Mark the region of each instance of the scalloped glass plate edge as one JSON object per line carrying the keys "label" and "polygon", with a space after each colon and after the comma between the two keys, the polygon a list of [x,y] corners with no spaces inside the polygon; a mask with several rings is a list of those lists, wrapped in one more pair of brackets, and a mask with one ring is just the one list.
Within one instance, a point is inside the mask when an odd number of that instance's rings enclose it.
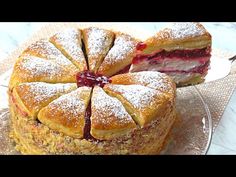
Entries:
{"label": "scalloped glass plate edge", "polygon": [[211,144],[213,131],[213,127],[211,114],[208,106],[205,102],[203,97],[201,93],[197,88],[198,87],[194,86],[193,87],[196,91],[199,96],[199,97],[201,100],[205,109],[208,119],[209,133],[207,143],[203,152],[203,155],[207,155],[208,152]]}
{"label": "scalloped glass plate edge", "polygon": [[211,143],[213,130],[212,119],[210,111],[208,106],[205,102],[203,96],[196,86],[191,86],[187,87],[177,88],[177,96],[176,103],[177,117],[175,122],[164,143],[163,148],[160,154],[163,155],[206,155],[209,149]]}

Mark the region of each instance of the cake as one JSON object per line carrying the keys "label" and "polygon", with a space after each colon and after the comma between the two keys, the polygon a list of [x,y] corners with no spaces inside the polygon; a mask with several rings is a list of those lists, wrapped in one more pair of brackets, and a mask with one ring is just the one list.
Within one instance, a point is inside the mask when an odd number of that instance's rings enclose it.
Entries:
{"label": "cake", "polygon": [[211,36],[203,26],[199,23],[192,22],[190,23],[173,23],[168,27],[161,30],[151,37],[145,41],[139,43],[136,47],[138,51],[132,62],[129,72],[148,71],[157,71],[165,73],[172,77],[175,82],[178,86],[190,85],[197,84],[203,82],[209,68],[211,53]]}
{"label": "cake", "polygon": [[175,120],[175,106],[176,90],[174,81],[168,75],[155,71],[128,72],[129,68],[136,53],[136,46],[141,41],[129,35],[113,31],[92,27],[84,29],[67,29],[59,32],[48,38],[37,41],[27,47],[18,58],[14,66],[9,85],[9,104],[11,116],[11,136],[16,144],[16,149],[24,154],[159,154],[164,142]]}
{"label": "cake", "polygon": [[112,46],[115,34],[111,31],[99,28],[93,27],[89,27],[91,28],[87,28],[82,31],[83,35],[84,43],[86,51],[86,53],[88,61],[89,70],[92,71],[96,72],[101,64],[107,53]]}

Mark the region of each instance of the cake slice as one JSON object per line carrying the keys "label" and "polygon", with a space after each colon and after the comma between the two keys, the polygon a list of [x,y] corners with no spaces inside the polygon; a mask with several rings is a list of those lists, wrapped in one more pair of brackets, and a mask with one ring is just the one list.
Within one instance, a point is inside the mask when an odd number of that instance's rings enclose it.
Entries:
{"label": "cake slice", "polygon": [[14,66],[14,68],[9,85],[10,89],[11,89],[16,85],[20,83],[27,82],[37,82],[60,83],[65,83],[65,82],[69,83],[76,82],[76,74],[78,70],[77,69],[73,70],[72,71],[70,67],[63,66],[59,64],[52,60],[48,60],[44,58],[41,58],[33,56],[23,56],[17,60]]}
{"label": "cake slice", "polygon": [[77,138],[81,138],[84,136],[85,118],[85,114],[87,107],[89,103],[91,92],[91,88],[87,87],[81,87],[71,92],[62,96],[52,102],[47,106],[45,107],[39,112],[38,117],[39,121],[51,128],[53,130],[64,133],[66,135],[71,136]]}
{"label": "cake slice", "polygon": [[33,82],[31,83],[24,83],[20,84],[15,87],[14,88],[12,94],[11,92],[11,97],[13,102],[20,113],[25,113],[22,115],[32,118],[36,119],[38,114],[39,110],[46,106],[52,101],[62,95],[70,92],[71,91],[76,89],[76,84],[69,83],[67,84],[52,84],[41,82]]}
{"label": "cake slice", "polygon": [[116,36],[113,47],[110,50],[103,61],[100,67],[99,68],[98,73],[100,73],[106,76],[111,76],[118,73],[127,72],[129,68],[136,51],[136,46],[138,42],[139,41],[126,34],[121,33],[117,33]]}
{"label": "cake slice", "polygon": [[83,37],[83,39],[85,46],[88,62],[90,72],[91,71],[92,71],[96,72],[103,60],[106,55],[111,47],[113,43],[114,37],[115,36],[113,32],[111,31],[95,27],[89,27],[91,28],[87,28],[82,31]]}
{"label": "cake slice", "polygon": [[84,54],[82,50],[82,42],[81,37],[82,39],[81,29],[69,28],[57,33],[50,38],[50,42],[54,44],[58,50],[59,49],[67,58],[71,59],[70,60],[80,71],[87,70],[87,65],[86,60],[84,56]]}
{"label": "cake slice", "polygon": [[136,47],[138,51],[132,62],[132,65],[129,72],[146,71],[158,71],[166,73],[171,76],[174,80],[179,86],[184,85],[195,84],[203,82],[208,70],[210,62],[211,52],[211,36],[204,27],[199,23],[174,23],[169,27],[164,29],[160,31],[154,36],[148,39],[144,43],[139,43]]}
{"label": "cake slice", "polygon": [[108,84],[104,86],[104,90],[110,95],[115,97],[120,100],[129,113],[138,124],[142,127],[143,127],[152,121],[157,119],[163,117],[167,109],[168,108],[172,105],[170,101],[174,98],[172,97],[171,99],[164,93],[154,89],[147,87],[139,85],[122,85]]}
{"label": "cake slice", "polygon": [[171,78],[167,75],[165,73],[161,73],[156,71],[142,71],[140,72],[128,73],[116,75],[110,78],[112,84],[129,85],[135,85],[135,84],[149,87],[150,88],[158,90],[162,92],[167,93],[174,95],[175,93],[176,88],[175,84]]}
{"label": "cake slice", "polygon": [[93,90],[93,93],[91,101],[91,113],[92,111],[91,118],[91,135],[95,138],[101,140],[109,140],[124,135],[132,130],[136,127],[136,125],[132,118],[128,113],[120,101],[116,98],[107,95],[103,89],[97,86],[95,86]]}
{"label": "cake slice", "polygon": [[53,61],[63,66],[65,66],[69,69],[73,70],[77,70],[79,71],[72,62],[63,55],[52,43],[45,39],[40,39],[42,40],[37,41],[29,46],[28,48],[24,50],[21,56],[35,56],[41,58],[42,58]]}

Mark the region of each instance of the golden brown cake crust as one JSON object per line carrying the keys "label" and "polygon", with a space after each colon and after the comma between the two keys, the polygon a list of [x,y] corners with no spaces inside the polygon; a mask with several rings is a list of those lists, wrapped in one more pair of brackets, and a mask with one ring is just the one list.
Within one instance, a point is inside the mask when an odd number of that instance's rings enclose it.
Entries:
{"label": "golden brown cake crust", "polygon": [[117,73],[126,67],[131,64],[132,60],[135,55],[136,51],[136,46],[138,42],[138,40],[133,38],[130,36],[126,34],[121,33],[117,33],[116,36],[113,47],[110,50],[104,59],[101,65],[98,70],[98,73],[100,73],[106,76],[111,76]]}
{"label": "golden brown cake crust", "polygon": [[16,85],[20,83],[29,82],[38,82],[57,83],[71,83],[76,82],[76,74],[78,71],[76,67],[72,65],[69,65],[69,67],[61,65],[55,61],[37,57],[33,56],[23,56],[20,58],[18,58],[14,66],[13,72],[10,79],[9,88],[11,89]]}
{"label": "golden brown cake crust", "polygon": [[165,93],[169,93],[170,94],[175,95],[176,86],[174,82],[170,77],[163,73],[152,71],[140,71],[142,72],[128,73],[116,75],[112,77],[111,78],[112,83],[115,84],[128,85],[137,84],[149,87],[150,88],[156,89]]}
{"label": "golden brown cake crust", "polygon": [[107,30],[99,28],[93,27],[89,27],[91,28],[87,28],[82,31],[84,43],[85,45],[86,53],[88,60],[89,70],[93,71],[97,71],[103,60],[110,49],[113,43],[113,42],[115,35],[112,31]]}
{"label": "golden brown cake crust", "polygon": [[208,33],[202,24],[193,22],[191,23],[177,23],[171,24],[173,25],[168,28],[166,28],[158,32],[153,36],[148,39],[143,43],[147,44],[147,48],[141,52],[145,54],[154,52],[159,50],[164,49],[168,51],[180,49],[199,49],[211,46],[211,36],[209,32]]}
{"label": "golden brown cake crust", "polygon": [[125,109],[122,104],[119,100],[106,94],[104,90],[101,88],[96,86],[93,90],[93,95],[91,101],[91,113],[92,111],[91,118],[91,135],[96,138],[102,140],[106,140],[113,139],[122,135],[130,131],[136,127],[136,125],[132,118],[129,114]]}
{"label": "golden brown cake crust", "polygon": [[50,42],[54,44],[67,58],[71,60],[72,63],[76,66],[77,66],[80,71],[87,70],[87,65],[86,60],[84,54],[82,50],[82,33],[80,29],[70,28],[68,28],[63,31],[59,32],[51,37],[49,38]]}
{"label": "golden brown cake crust", "polygon": [[33,82],[31,83],[24,83],[20,84],[15,87],[14,88],[12,93],[14,97],[16,104],[20,104],[18,105],[28,114],[30,118],[34,118],[35,119],[37,118],[37,114],[39,111],[41,109],[60,96],[69,92],[76,89],[76,84],[69,84],[71,83],[65,84],[52,84],[41,82]]}
{"label": "golden brown cake crust", "polygon": [[117,98],[122,102],[124,106],[133,117],[134,120],[142,127],[157,119],[158,117],[162,117],[165,112],[166,107],[167,107],[172,104],[173,104],[173,95],[166,94],[158,90],[152,89],[151,88],[139,85],[122,85],[109,84],[105,85],[104,90],[111,94],[113,96]]}

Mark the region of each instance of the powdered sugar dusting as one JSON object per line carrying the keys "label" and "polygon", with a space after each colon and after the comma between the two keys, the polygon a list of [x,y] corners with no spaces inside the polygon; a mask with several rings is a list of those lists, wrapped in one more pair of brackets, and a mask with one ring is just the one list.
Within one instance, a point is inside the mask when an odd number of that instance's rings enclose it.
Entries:
{"label": "powdered sugar dusting", "polygon": [[157,90],[155,90],[144,86],[138,85],[119,85],[109,84],[111,85],[107,85],[107,86],[109,89],[119,93],[120,94],[129,102],[133,105],[135,109],[141,110],[153,105],[157,95],[161,94],[162,93]]}
{"label": "powdered sugar dusting", "polygon": [[88,47],[89,51],[88,56],[89,57],[100,55],[105,55],[109,49],[107,48],[111,45],[113,37],[112,39],[109,35],[110,32],[106,31],[107,30],[96,28],[97,27],[92,27],[88,29]]}
{"label": "powdered sugar dusting", "polygon": [[[169,33],[171,38],[176,39],[180,39],[188,37],[195,37],[200,36],[206,33],[206,32],[205,28],[198,23],[190,22],[185,22],[181,23],[173,23],[167,28],[163,30]],[[164,33],[163,33],[164,35],[166,34]]]}
{"label": "powdered sugar dusting", "polygon": [[41,82],[33,82],[31,83],[23,83],[19,85],[19,89],[24,89],[27,85],[29,88],[28,92],[31,94],[25,94],[25,97],[30,97],[28,98],[32,99],[32,96],[36,102],[40,102],[46,99],[52,98],[53,97],[57,95],[62,93],[66,93],[71,90],[72,87],[76,85],[71,83],[64,84],[60,83],[56,84],[52,84]]}
{"label": "powdered sugar dusting", "polygon": [[72,65],[72,64],[69,59],[66,58],[53,44],[48,41],[44,39],[42,39],[32,44],[27,48],[25,53],[22,54],[25,55],[33,55],[29,52],[28,54],[28,51],[32,51],[36,52],[37,56],[43,57],[48,59],[49,60],[53,60],[57,62],[58,64],[65,65]]}
{"label": "powdered sugar dusting", "polygon": [[135,48],[137,42],[128,35],[122,34],[119,34],[115,40],[114,45],[108,53],[104,60],[104,63],[108,64],[112,64],[117,62],[121,60],[124,60],[129,54],[134,52]]}
{"label": "powdered sugar dusting", "polygon": [[56,77],[60,77],[62,74],[64,70],[64,68],[58,64],[50,60],[46,60],[41,58],[30,56],[31,57],[27,57],[23,58],[21,62],[18,66],[20,70],[24,70],[28,72],[27,77],[33,78],[39,76],[44,76],[49,78],[52,79]]}
{"label": "powdered sugar dusting", "polygon": [[[85,87],[81,87],[73,91],[72,92],[62,96],[50,103],[49,106],[51,108],[51,112],[53,112],[53,110],[58,110],[58,109],[63,112],[64,115],[68,115],[67,118],[69,120],[71,118],[77,117],[82,114],[84,115],[85,114],[86,106],[86,101],[83,95],[85,91],[87,93],[91,91],[91,88]],[[89,93],[88,96],[89,98]]]}
{"label": "powdered sugar dusting", "polygon": [[172,90],[172,84],[168,78],[168,76],[166,74],[158,72],[150,71],[143,71],[141,72],[133,73],[129,73],[134,77],[130,78],[133,79],[135,83],[139,84],[155,89],[157,89],[164,92],[168,92]]}
{"label": "powdered sugar dusting", "polygon": [[82,44],[81,39],[81,32],[79,29],[69,28],[65,30],[56,34],[54,37],[56,43],[59,43],[62,47],[72,58],[78,62],[81,62],[86,64],[85,62],[85,58],[83,52],[81,48]]}
{"label": "powdered sugar dusting", "polygon": [[127,123],[132,121],[132,119],[130,115],[127,112],[120,101],[116,98],[108,96],[104,91],[103,89],[99,87],[95,87],[93,91],[92,102],[92,114],[94,113],[99,119],[98,121],[101,123],[105,124],[103,125],[108,125],[113,121],[112,117],[115,117],[119,123]]}

